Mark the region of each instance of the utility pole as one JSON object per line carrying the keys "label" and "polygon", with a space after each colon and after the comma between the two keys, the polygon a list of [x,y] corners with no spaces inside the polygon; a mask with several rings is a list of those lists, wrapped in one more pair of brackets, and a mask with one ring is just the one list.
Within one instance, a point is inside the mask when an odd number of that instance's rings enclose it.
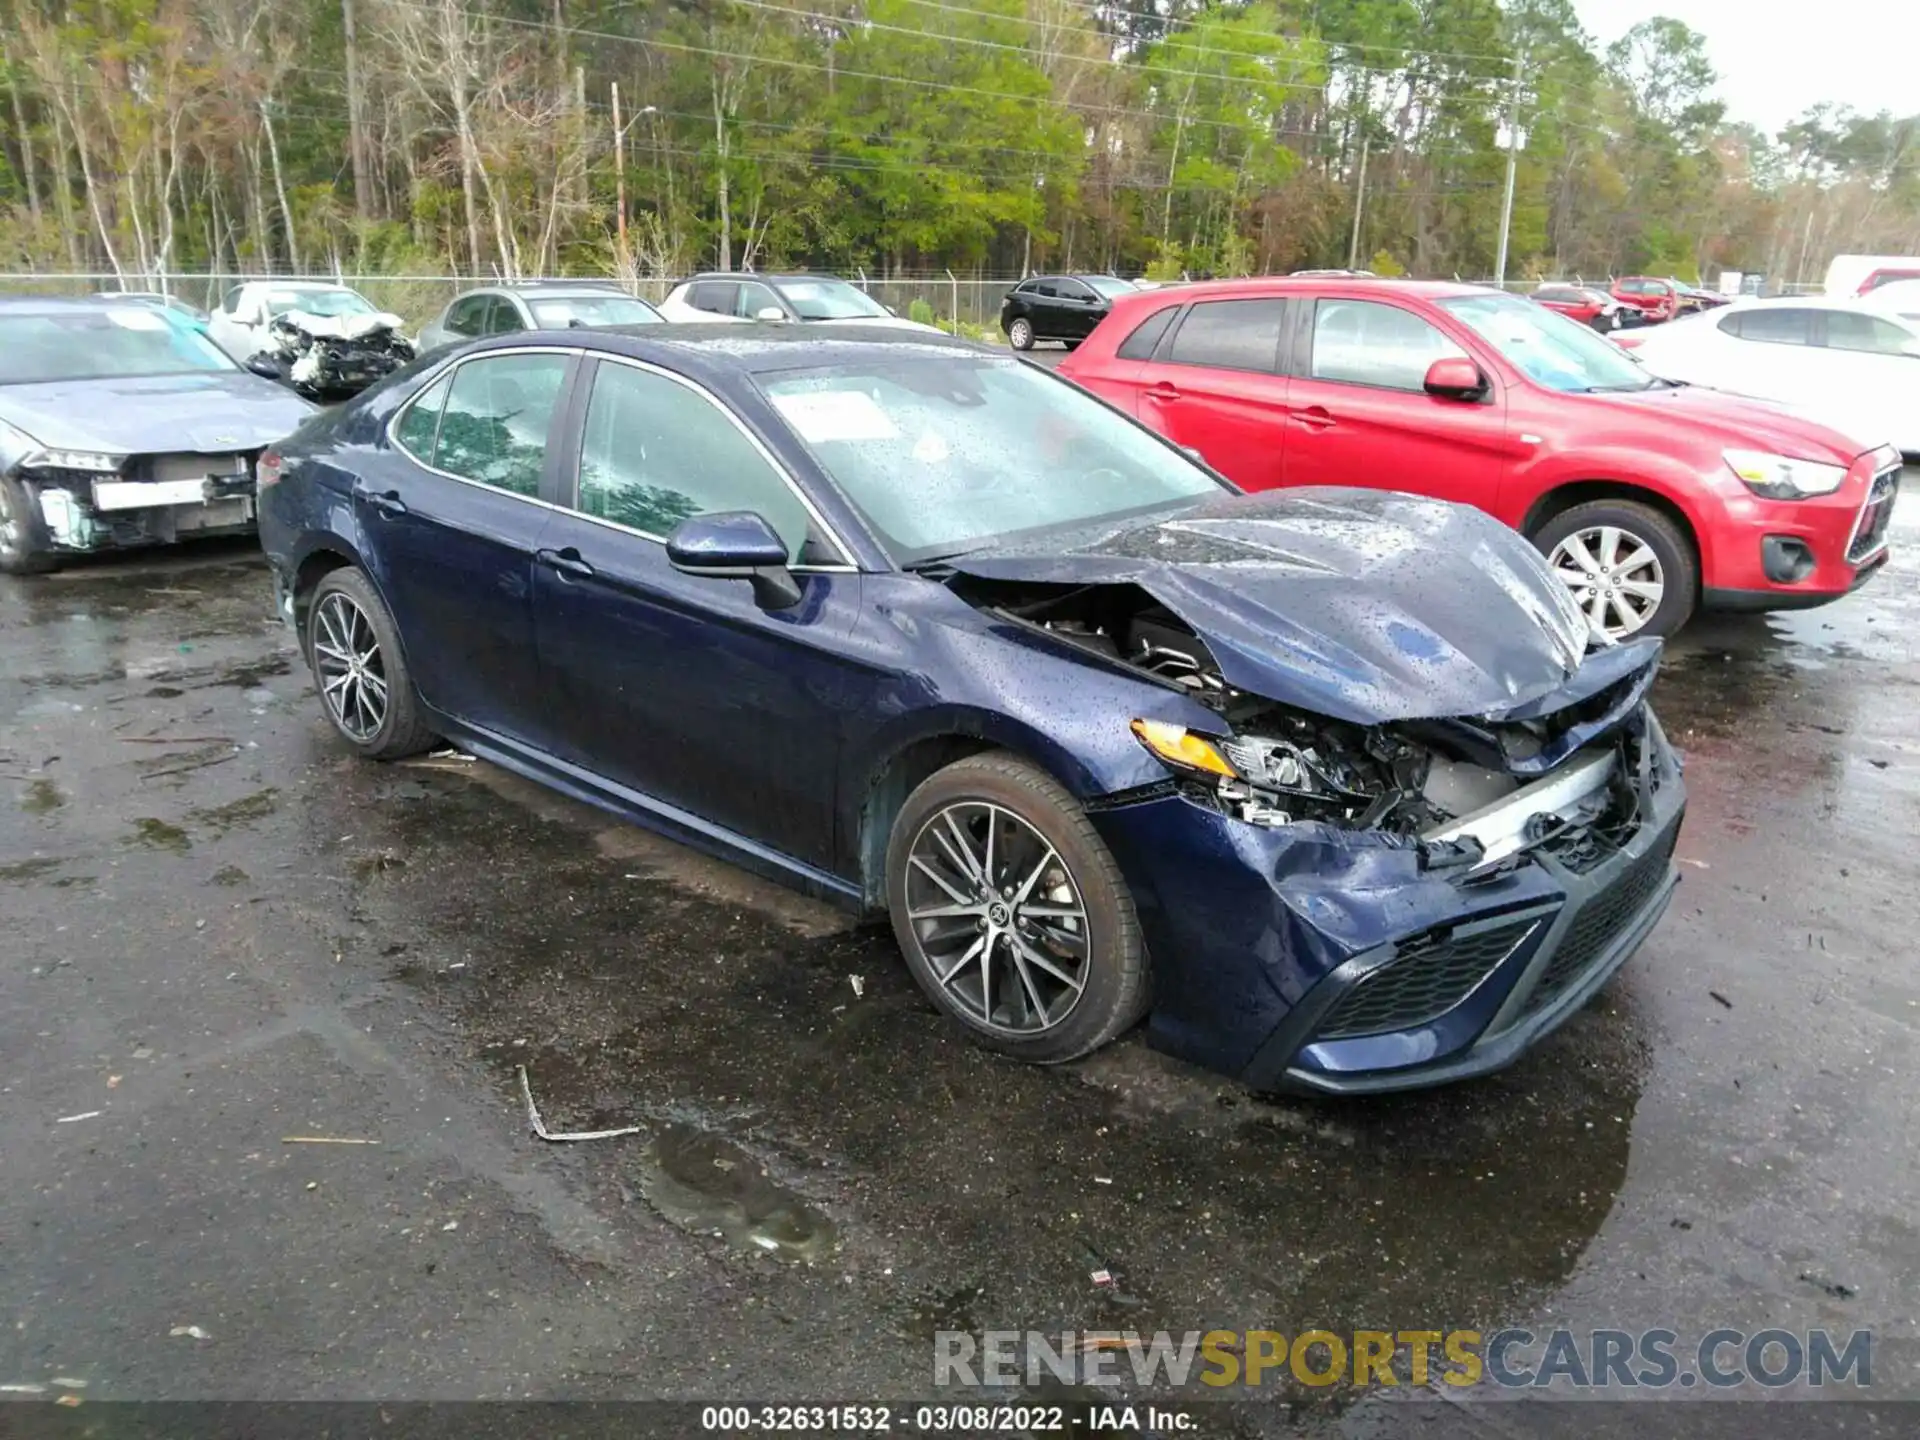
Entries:
{"label": "utility pole", "polygon": [[1506,126],[1507,162],[1496,268],[1496,283],[1503,289],[1507,270],[1511,218],[1516,179],[1517,155],[1520,147],[1519,112],[1521,81],[1525,57],[1523,50],[1515,55]]}
{"label": "utility pole", "polygon": [[1371,136],[1363,135],[1363,143],[1360,157],[1348,262],[1348,269],[1356,269],[1360,241],[1366,171]]}
{"label": "utility pole", "polygon": [[610,83],[611,105],[616,171],[617,258],[624,265],[628,254],[626,181],[625,176],[625,130],[622,124],[619,87],[616,81]]}

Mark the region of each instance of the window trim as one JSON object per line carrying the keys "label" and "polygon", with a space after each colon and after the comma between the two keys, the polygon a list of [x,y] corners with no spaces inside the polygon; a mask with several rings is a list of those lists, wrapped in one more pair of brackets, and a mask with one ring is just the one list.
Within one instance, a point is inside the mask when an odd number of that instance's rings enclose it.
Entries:
{"label": "window trim", "polygon": [[[586,352],[576,348],[552,345],[510,346],[457,355],[430,372],[418,389],[391,415],[382,432],[389,446],[426,473],[478,489],[487,494],[522,501],[548,510],[573,513],[568,507],[556,505],[537,494],[527,495],[447,471],[421,459],[399,442],[395,432],[401,421],[436,384],[464,364],[502,356],[548,354],[562,356],[570,367],[562,377],[563,393],[549,421],[549,442],[555,420],[565,422],[570,384],[577,379],[578,367]],[[546,489],[547,471],[553,463],[551,442],[543,459],[541,490]],[[435,442],[436,457],[440,421],[436,419]]]}
{"label": "window trim", "polygon": [[[570,438],[566,460],[569,471],[561,476],[562,493],[571,496],[573,504],[554,507],[589,523],[665,546],[669,538],[593,515],[578,508],[579,478],[587,412],[599,366],[609,364],[620,365],[660,377],[686,388],[719,411],[752,446],[801,503],[812,522],[840,556],[849,557],[855,554],[778,457],[717,394],[687,377],[653,363],[628,356],[598,351],[581,353],[594,364],[592,369],[583,371],[577,417],[569,417]],[[789,572],[797,574],[859,574],[862,568],[844,558],[837,563],[788,564]]]}
{"label": "window trim", "polygon": [[[1825,348],[1825,330],[1824,312],[1813,306],[1781,306],[1762,311],[1751,309],[1731,309],[1716,322],[1716,328],[1738,343],[1748,343],[1800,349]],[[1759,313],[1804,316],[1805,320],[1804,338],[1795,340],[1780,339],[1744,333],[1746,320]],[[1729,331],[1726,327],[1729,320],[1739,320],[1740,329]]]}

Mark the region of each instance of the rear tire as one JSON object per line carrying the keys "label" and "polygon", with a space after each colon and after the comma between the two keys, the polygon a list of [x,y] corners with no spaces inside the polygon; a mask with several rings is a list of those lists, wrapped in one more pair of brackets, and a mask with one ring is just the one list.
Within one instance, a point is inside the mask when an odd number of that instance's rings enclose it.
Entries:
{"label": "rear tire", "polygon": [[0,477],[0,573],[24,576],[51,573],[59,568],[62,558],[53,550],[43,525],[23,485],[13,476]]}
{"label": "rear tire", "polygon": [[1145,949],[1132,901],[1117,864],[1077,801],[1044,771],[1009,754],[995,753],[965,758],[935,773],[908,797],[893,825],[886,861],[886,891],[893,929],[912,974],[933,1003],[989,1048],[1030,1063],[1055,1064],[1082,1057],[1133,1026],[1148,1007],[1149,989]]}
{"label": "rear tire", "polygon": [[393,620],[370,581],[360,570],[348,567],[331,571],[317,584],[307,605],[303,645],[327,715],[337,733],[361,756],[384,762],[423,752],[436,740],[424,721]]}
{"label": "rear tire", "polygon": [[[1628,500],[1605,499],[1576,505],[1552,517],[1529,537],[1566,584],[1591,622],[1604,618],[1608,632],[1618,639],[1673,635],[1691,618],[1699,600],[1699,569],[1691,542],[1669,517],[1648,505]],[[1660,588],[1657,603],[1630,628],[1625,628],[1621,617],[1647,598],[1647,586],[1657,583]]]}
{"label": "rear tire", "polygon": [[1012,348],[1019,351],[1031,351],[1035,342],[1035,335],[1031,321],[1024,317],[1017,317],[1009,323],[1007,333]]}

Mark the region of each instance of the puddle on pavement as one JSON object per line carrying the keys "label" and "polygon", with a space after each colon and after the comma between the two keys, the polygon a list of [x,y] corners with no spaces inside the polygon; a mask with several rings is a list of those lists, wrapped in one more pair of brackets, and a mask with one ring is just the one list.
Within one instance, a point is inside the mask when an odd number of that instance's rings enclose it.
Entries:
{"label": "puddle on pavement", "polygon": [[[1648,1061],[1628,976],[1536,1054],[1502,1076],[1438,1092],[1342,1104],[1277,1102],[1154,1054],[1133,1036],[1080,1068],[1040,1069],[1001,1059],[969,1043],[915,988],[884,926],[809,935],[746,898],[759,883],[740,876],[729,889],[634,872],[632,860],[604,853],[605,818],[561,805],[531,810],[459,775],[352,768],[316,799],[315,830],[406,857],[392,884],[356,888],[357,958],[402,984],[451,1023],[476,1057],[525,1059],[550,1123],[593,1129],[653,1116],[692,1124],[649,1155],[650,1201],[674,1223],[753,1246],[752,1231],[801,1250],[827,1243],[797,1202],[834,1220],[836,1269],[914,1277],[906,1293],[887,1280],[872,1297],[898,1335],[921,1331],[929,1297],[962,1295],[949,1312],[988,1327],[1263,1328],[1292,1322],[1367,1326],[1378,1313],[1441,1315],[1449,1325],[1503,1317],[1567,1280],[1624,1183],[1633,1116]],[[616,1143],[569,1148],[570,1159],[603,1195],[631,1183],[635,1154]],[[808,1202],[758,1190],[754,1152],[807,1181]],[[1111,1288],[1089,1282],[1098,1267],[1117,1277]],[[743,1168],[725,1136],[750,1145]]]}
{"label": "puddle on pavement", "polygon": [[0,865],[0,883],[26,883],[58,870],[64,861],[58,858],[38,857]]}
{"label": "puddle on pavement", "polygon": [[647,1145],[636,1173],[642,1193],[661,1218],[695,1233],[719,1237],[732,1247],[793,1261],[816,1262],[832,1252],[836,1231],[831,1221],[817,1209],[774,1180],[758,1159],[723,1137],[686,1124],[668,1124]]}
{"label": "puddle on pavement", "polygon": [[191,849],[191,839],[184,829],[155,817],[142,817],[133,822],[134,832],[127,843],[183,855]]}
{"label": "puddle on pavement", "polygon": [[19,802],[21,809],[29,814],[44,815],[64,806],[66,802],[66,796],[52,780],[41,778],[28,783]]}

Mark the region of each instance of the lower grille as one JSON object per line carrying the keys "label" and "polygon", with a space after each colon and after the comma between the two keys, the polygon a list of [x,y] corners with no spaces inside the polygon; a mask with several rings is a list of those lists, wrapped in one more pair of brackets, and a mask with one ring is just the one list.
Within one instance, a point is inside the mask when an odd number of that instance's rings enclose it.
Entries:
{"label": "lower grille", "polygon": [[1677,827],[1650,850],[1635,860],[1612,886],[1586,902],[1567,927],[1559,947],[1548,964],[1528,1002],[1528,1011],[1541,1009],[1579,980],[1653,899],[1667,877],[1670,859],[1677,839]]}
{"label": "lower grille", "polygon": [[1317,1040],[1346,1039],[1413,1028],[1439,1018],[1462,1000],[1527,937],[1540,921],[1530,918],[1460,936],[1411,942],[1394,959],[1363,976],[1333,1005],[1316,1030]]}
{"label": "lower grille", "polygon": [[1897,469],[1883,472],[1875,477],[1870,487],[1868,500],[1863,508],[1847,553],[1848,563],[1857,563],[1871,556],[1883,546],[1890,523],[1897,494],[1899,473]]}

